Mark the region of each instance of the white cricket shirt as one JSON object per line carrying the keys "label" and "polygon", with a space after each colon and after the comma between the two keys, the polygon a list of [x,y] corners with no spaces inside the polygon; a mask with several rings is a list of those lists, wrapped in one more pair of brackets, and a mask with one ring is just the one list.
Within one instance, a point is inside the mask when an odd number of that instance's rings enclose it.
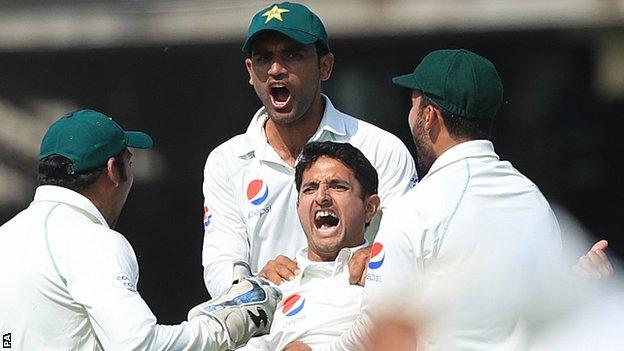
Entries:
{"label": "white cricket shirt", "polygon": [[530,303],[544,281],[549,279],[550,269],[560,256],[561,242],[559,225],[548,203],[535,184],[520,173],[508,162],[499,160],[491,142],[484,140],[463,142],[446,151],[435,161],[427,175],[402,198],[394,202],[384,214],[371,254],[366,283],[362,317],[357,320],[354,328],[330,349],[339,350],[361,349],[361,342],[368,337],[366,326],[372,318],[392,309],[387,306],[402,304],[403,315],[419,310],[432,330],[433,335],[425,335],[418,350],[521,350],[526,348],[519,316],[523,307]]}
{"label": "white cricket shirt", "polygon": [[38,187],[33,201],[28,208],[0,227],[0,334],[11,333],[12,350],[225,350],[228,340],[226,332],[216,320],[202,316],[175,326],[157,325],[155,317],[136,289],[139,274],[137,261],[132,247],[121,234],[109,228],[107,222],[90,200],[78,193],[62,187],[48,186]]}
{"label": "white cricket shirt", "polygon": [[[262,107],[254,116],[245,134],[238,135],[214,149],[208,156],[204,171],[203,191],[205,202],[203,257],[204,279],[211,296],[220,295],[228,289],[232,280],[232,265],[235,260],[245,260],[249,262],[254,272],[279,255],[294,256],[298,249],[307,245],[296,211],[297,192],[294,182],[295,169],[281,159],[273,148],[268,144],[263,125],[269,116]],[[379,173],[379,194],[384,208],[391,200],[405,193],[417,180],[413,159],[404,144],[395,136],[386,131],[336,110],[325,95],[325,112],[316,132],[309,141],[325,141],[348,142],[361,150]]]}
{"label": "white cricket shirt", "polygon": [[314,348],[334,342],[349,329],[359,313],[363,294],[363,287],[349,284],[348,262],[354,252],[368,244],[352,248],[342,248],[334,262],[318,262],[310,261],[307,257],[307,248],[300,249],[297,253],[296,260],[301,270],[292,281],[285,282],[279,286],[284,297],[277,307],[270,333],[264,336],[252,338],[242,350],[247,351],[266,351],[281,350],[293,341],[301,341]]}

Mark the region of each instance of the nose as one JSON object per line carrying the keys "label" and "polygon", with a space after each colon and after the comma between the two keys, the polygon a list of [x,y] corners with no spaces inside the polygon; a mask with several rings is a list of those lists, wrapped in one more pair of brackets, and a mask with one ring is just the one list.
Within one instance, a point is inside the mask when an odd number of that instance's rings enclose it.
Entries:
{"label": "nose", "polygon": [[274,78],[275,79],[279,79],[284,76],[287,72],[286,68],[280,61],[276,60],[271,63],[271,64],[269,68],[268,74]]}
{"label": "nose", "polygon": [[315,200],[319,205],[323,207],[326,206],[330,206],[332,202],[329,189],[327,185],[323,184],[321,184],[317,190],[315,196]]}

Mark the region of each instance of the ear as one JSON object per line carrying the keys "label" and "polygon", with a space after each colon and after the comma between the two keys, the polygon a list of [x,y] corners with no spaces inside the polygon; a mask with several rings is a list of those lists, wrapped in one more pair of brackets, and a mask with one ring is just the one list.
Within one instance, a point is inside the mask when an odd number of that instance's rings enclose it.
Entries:
{"label": "ear", "polygon": [[327,81],[331,76],[331,75],[333,68],[334,60],[334,56],[332,53],[328,53],[320,58],[319,62],[320,70],[320,80],[323,81]]}
{"label": "ear", "polygon": [[431,105],[426,106],[423,114],[424,122],[424,126],[426,131],[430,131],[439,126],[442,121],[441,119],[442,117],[441,111]]}
{"label": "ear", "polygon": [[380,205],[380,199],[378,195],[374,194],[369,196],[366,200],[365,207],[365,215],[366,223],[369,223],[377,213]]}
{"label": "ear", "polygon": [[114,158],[112,157],[108,159],[107,164],[107,175],[109,179],[114,185],[116,188],[121,182],[121,180],[120,173]]}
{"label": "ear", "polygon": [[248,81],[250,85],[253,85],[253,79],[252,81],[253,73],[252,62],[251,58],[246,58],[245,60],[245,64],[247,71],[249,75],[249,81]]}

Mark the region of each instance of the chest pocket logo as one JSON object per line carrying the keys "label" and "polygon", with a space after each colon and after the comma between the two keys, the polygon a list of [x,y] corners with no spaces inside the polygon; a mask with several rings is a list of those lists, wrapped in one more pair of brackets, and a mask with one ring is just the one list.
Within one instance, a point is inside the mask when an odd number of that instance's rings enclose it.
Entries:
{"label": "chest pocket logo", "polygon": [[248,184],[246,193],[248,201],[253,205],[258,206],[265,202],[269,194],[269,190],[268,187],[264,181],[260,179],[254,179]]}
{"label": "chest pocket logo", "polygon": [[289,317],[293,316],[297,314],[304,308],[305,300],[301,295],[295,293],[287,297],[284,302],[282,309],[283,314]]}

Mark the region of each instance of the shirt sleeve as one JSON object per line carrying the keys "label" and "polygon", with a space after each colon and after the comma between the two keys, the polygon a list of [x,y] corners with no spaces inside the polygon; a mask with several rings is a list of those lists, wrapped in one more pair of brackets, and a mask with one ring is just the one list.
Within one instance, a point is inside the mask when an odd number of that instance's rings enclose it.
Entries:
{"label": "shirt sleeve", "polygon": [[418,180],[418,176],[415,167],[414,161],[409,151],[403,143],[396,137],[388,134],[388,138],[383,138],[378,141],[374,166],[378,173],[379,182],[378,191],[381,201],[381,205],[377,214],[372,220],[365,233],[365,237],[369,242],[373,242],[379,230],[379,226],[385,210],[389,204],[402,197],[406,192],[417,184]]}
{"label": "shirt sleeve", "polygon": [[207,316],[195,318],[191,321],[171,326],[157,325],[156,318],[136,289],[138,277],[138,267],[134,253],[127,241],[118,233],[94,224],[93,232],[73,242],[74,247],[69,255],[66,275],[67,279],[67,287],[72,297],[78,304],[77,308],[85,311],[103,349],[110,350],[201,350],[226,350],[228,343],[228,336],[226,331],[218,321]]}
{"label": "shirt sleeve", "polygon": [[[377,238],[371,249],[371,259],[368,266],[361,312],[349,330],[334,343],[318,349],[324,351],[361,350],[366,349],[370,342],[373,321],[384,312],[385,308],[393,301],[400,301],[399,297],[409,295],[409,289],[413,288],[419,269],[415,266],[416,258],[416,251],[407,231],[401,227],[401,223],[405,223],[403,216],[395,211],[388,211],[382,220]],[[420,220],[417,214],[410,214],[411,218],[409,222],[412,226],[417,226]]]}
{"label": "shirt sleeve", "polygon": [[246,226],[240,214],[236,199],[231,187],[231,183],[221,156],[214,150],[208,157],[204,171],[203,193],[204,197],[204,238],[202,256],[202,261],[204,268],[204,281],[211,296],[216,296],[224,294],[232,283],[233,262],[237,260],[249,260],[249,244]]}
{"label": "shirt sleeve", "polygon": [[415,186],[418,181],[418,176],[415,167],[414,161],[408,149],[398,138],[391,136],[391,140],[384,140],[380,142],[379,153],[375,167],[378,173],[379,181],[379,187],[378,192],[381,199],[381,208],[387,208],[390,203],[399,198],[410,189]]}

